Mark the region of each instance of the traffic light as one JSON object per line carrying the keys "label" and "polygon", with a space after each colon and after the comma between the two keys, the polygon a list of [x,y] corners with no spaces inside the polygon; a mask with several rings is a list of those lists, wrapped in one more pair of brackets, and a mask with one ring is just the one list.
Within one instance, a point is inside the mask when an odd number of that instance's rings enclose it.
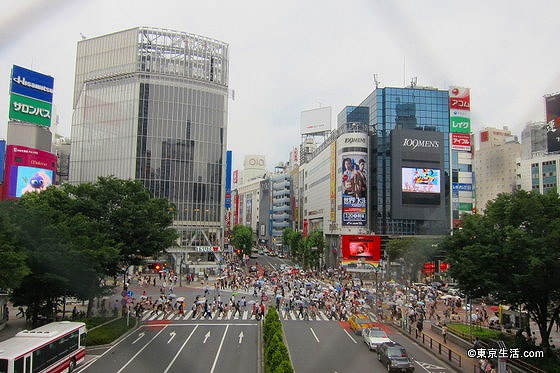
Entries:
{"label": "traffic light", "polygon": [[162,265],[158,263],[157,263],[153,265],[153,269],[157,271],[160,271],[162,269]]}

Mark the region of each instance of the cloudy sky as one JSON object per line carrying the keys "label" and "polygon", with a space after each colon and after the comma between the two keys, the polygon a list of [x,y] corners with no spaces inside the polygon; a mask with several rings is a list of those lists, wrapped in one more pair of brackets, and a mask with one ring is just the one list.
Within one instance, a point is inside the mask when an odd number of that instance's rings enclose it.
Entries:
{"label": "cloudy sky", "polygon": [[558,18],[560,2],[556,0],[535,0],[528,2],[505,0],[472,0],[468,2],[437,0],[348,0],[343,2],[327,0],[234,0],[197,1],[183,0],[91,0],[87,2],[70,0],[10,0],[10,8],[4,6],[0,18],[0,89],[0,138],[5,138],[9,103],[9,80],[11,68],[14,64],[53,76],[55,80],[54,100],[60,119],[60,133],[71,136],[72,99],[76,46],[81,34],[92,37],[138,26],[156,27],[202,35],[228,43],[230,47],[230,89],[235,90],[235,100],[229,100],[228,148],[234,151],[234,167],[240,168],[245,154],[265,154],[269,170],[278,162],[288,160],[289,151],[300,142],[300,116],[302,111],[320,107],[332,106],[333,122],[345,105],[358,105],[374,88],[374,73],[383,87],[404,87],[416,76],[418,85],[447,89],[451,84],[471,88],[471,114],[474,133],[486,126],[499,127],[507,126],[518,136],[526,122],[544,120],[544,95],[560,91],[560,49],[558,45]]}

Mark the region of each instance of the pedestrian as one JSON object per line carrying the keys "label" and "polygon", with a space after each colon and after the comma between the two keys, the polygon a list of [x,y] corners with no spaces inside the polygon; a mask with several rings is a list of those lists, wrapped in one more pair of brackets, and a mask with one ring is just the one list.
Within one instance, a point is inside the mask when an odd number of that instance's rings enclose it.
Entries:
{"label": "pedestrian", "polygon": [[446,323],[445,322],[442,326],[441,331],[443,339],[444,344],[446,343],[447,329]]}
{"label": "pedestrian", "polygon": [[19,306],[21,307],[18,307],[18,314],[17,312],[16,317],[18,317],[22,318],[26,315],[25,314],[23,307]]}
{"label": "pedestrian", "polygon": [[480,339],[479,341],[478,337],[475,337],[474,341],[473,342],[473,349],[478,350],[480,347],[481,349]]}

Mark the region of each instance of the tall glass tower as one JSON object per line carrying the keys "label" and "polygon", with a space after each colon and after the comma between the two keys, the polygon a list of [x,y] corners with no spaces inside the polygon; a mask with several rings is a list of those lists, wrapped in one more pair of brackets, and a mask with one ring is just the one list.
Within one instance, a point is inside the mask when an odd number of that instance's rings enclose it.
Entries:
{"label": "tall glass tower", "polygon": [[[375,89],[359,106],[369,108],[369,123],[376,135],[370,139],[370,199],[371,203],[368,210],[371,231],[384,235],[437,235],[448,234],[450,229],[450,193],[449,102],[449,92],[433,88],[415,87],[401,88],[388,87]],[[417,188],[412,191],[406,189],[407,180],[405,176],[415,172],[419,173],[428,170],[437,178],[438,184],[429,190]],[[419,184],[414,187],[423,187]]]}
{"label": "tall glass tower", "polygon": [[226,154],[228,80],[228,44],[205,37],[176,31],[143,27],[139,27],[77,42],[77,52],[73,106],[72,139],[69,179],[71,183],[95,182],[98,176],[114,176],[124,179],[136,179],[142,181],[155,197],[168,199],[178,207],[174,224],[181,236],[179,253],[186,253],[191,261],[213,260],[213,253],[223,240],[225,164]]}

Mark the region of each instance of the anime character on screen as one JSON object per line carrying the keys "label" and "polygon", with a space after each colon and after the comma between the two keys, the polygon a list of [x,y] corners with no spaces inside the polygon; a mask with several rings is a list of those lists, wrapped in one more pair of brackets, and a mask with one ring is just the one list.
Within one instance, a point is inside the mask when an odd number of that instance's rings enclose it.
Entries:
{"label": "anime character on screen", "polygon": [[43,170],[39,170],[31,175],[28,180],[26,184],[21,191],[21,195],[22,194],[35,191],[38,192],[45,190],[48,186],[52,185],[52,178]]}

